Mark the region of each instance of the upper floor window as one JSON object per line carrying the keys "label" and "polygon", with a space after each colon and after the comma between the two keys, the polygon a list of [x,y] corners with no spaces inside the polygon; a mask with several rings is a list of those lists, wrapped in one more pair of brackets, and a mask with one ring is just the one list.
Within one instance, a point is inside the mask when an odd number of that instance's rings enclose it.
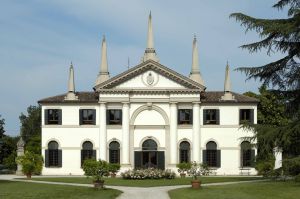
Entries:
{"label": "upper floor window", "polygon": [[51,124],[49,125],[54,124],[61,125],[62,123],[62,110],[60,109],[45,109],[45,124]]}
{"label": "upper floor window", "polygon": [[252,123],[253,125],[254,119],[254,110],[252,109],[240,109],[240,124],[244,123],[248,122],[246,123]]}
{"label": "upper floor window", "polygon": [[191,124],[193,123],[192,119],[193,121],[192,116],[193,114],[192,109],[179,109],[178,112],[178,124]]}
{"label": "upper floor window", "polygon": [[121,125],[122,123],[122,110],[118,109],[109,109],[111,110],[107,110],[107,124],[112,125]]}
{"label": "upper floor window", "polygon": [[94,109],[81,109],[79,110],[80,116],[80,125],[95,125],[96,121],[96,110]]}
{"label": "upper floor window", "polygon": [[204,125],[215,124],[219,124],[219,110],[217,109],[204,109],[203,112],[204,113],[203,116],[203,123]]}

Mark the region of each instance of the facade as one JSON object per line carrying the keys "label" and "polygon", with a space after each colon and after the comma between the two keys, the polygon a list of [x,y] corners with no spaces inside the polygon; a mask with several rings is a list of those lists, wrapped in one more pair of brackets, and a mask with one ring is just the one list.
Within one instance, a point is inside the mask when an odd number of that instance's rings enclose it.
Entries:
{"label": "facade", "polygon": [[216,92],[207,91],[199,69],[197,43],[195,37],[193,42],[192,69],[189,77],[184,76],[159,63],[154,47],[151,17],[149,15],[147,47],[140,64],[114,77],[110,77],[108,67],[106,55],[106,42],[104,37],[102,43],[102,55],[100,69],[93,92],[75,92],[73,67],[71,64],[67,93],[60,95],[43,99],[38,102],[42,107],[42,151],[45,161],[43,175],[79,175],[83,174],[81,167],[83,160],[90,158],[94,158],[121,164],[121,171],[129,169],[151,167],[176,170],[176,163],[193,161],[206,163],[212,168],[215,174],[222,175],[257,174],[252,164],[257,149],[252,149],[249,143],[240,138],[253,135],[240,128],[242,122],[257,123],[257,100],[231,91],[228,63],[226,67],[224,91]]}

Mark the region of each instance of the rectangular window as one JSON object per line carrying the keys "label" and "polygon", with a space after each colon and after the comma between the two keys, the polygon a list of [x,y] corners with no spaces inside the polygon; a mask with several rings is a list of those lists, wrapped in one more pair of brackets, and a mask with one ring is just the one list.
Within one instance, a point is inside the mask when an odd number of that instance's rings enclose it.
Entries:
{"label": "rectangular window", "polygon": [[193,117],[193,113],[192,109],[179,109],[178,112],[178,124],[191,124],[193,123],[192,119],[193,121],[192,115]]}
{"label": "rectangular window", "polygon": [[240,109],[240,124],[247,123],[253,123],[254,120],[253,109]]}
{"label": "rectangular window", "polygon": [[242,167],[251,167],[251,150],[243,150],[242,153]]}
{"label": "rectangular window", "polygon": [[206,125],[215,124],[219,124],[219,110],[217,109],[206,109],[204,110],[203,119],[203,124]]}
{"label": "rectangular window", "polygon": [[45,124],[52,125],[61,125],[61,120],[62,114],[61,109],[46,109],[45,112]]}
{"label": "rectangular window", "polygon": [[116,109],[111,109],[107,111],[107,124],[110,125],[121,125],[122,123],[122,110]]}
{"label": "rectangular window", "polygon": [[206,160],[207,165],[210,167],[217,167],[217,150],[206,150],[207,155],[206,156],[207,159]]}
{"label": "rectangular window", "polygon": [[95,123],[96,114],[96,110],[94,109],[80,109],[80,125],[94,125]]}
{"label": "rectangular window", "polygon": [[49,167],[56,167],[60,164],[57,163],[59,162],[58,159],[58,150],[56,149],[57,150],[53,149],[55,150],[49,150]]}

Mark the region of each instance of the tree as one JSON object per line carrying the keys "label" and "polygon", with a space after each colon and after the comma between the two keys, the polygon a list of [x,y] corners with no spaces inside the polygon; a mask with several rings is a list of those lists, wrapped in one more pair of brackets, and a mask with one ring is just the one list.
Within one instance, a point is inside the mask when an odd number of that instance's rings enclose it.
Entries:
{"label": "tree", "polygon": [[4,136],[5,131],[4,127],[5,123],[5,119],[3,117],[1,120],[1,114],[0,117],[0,138],[1,140]]}
{"label": "tree", "polygon": [[34,174],[38,174],[42,171],[43,165],[43,159],[41,155],[35,154],[29,151],[26,151],[24,155],[22,156],[17,157],[17,163],[22,165],[22,172],[28,177],[26,178],[31,178],[31,175]]}
{"label": "tree", "polygon": [[265,85],[273,87],[273,91],[284,98],[286,106],[285,113],[289,115],[289,119],[286,123],[277,121],[278,118],[273,121],[271,117],[267,117],[263,124],[253,125],[248,127],[255,131],[255,136],[251,139],[264,140],[263,146],[260,150],[270,151],[272,146],[276,146],[282,148],[287,156],[294,157],[300,155],[300,65],[299,61],[300,57],[300,0],[280,0],[272,7],[282,10],[287,7],[288,9],[288,18],[284,19],[262,19],[256,18],[240,13],[234,13],[230,15],[243,25],[247,31],[255,30],[263,40],[241,46],[242,49],[247,49],[251,53],[257,52],[266,49],[268,55],[275,51],[283,54],[282,58],[273,62],[261,66],[251,67],[240,67],[236,70],[246,73],[248,79],[258,79]]}
{"label": "tree", "polygon": [[36,154],[41,154],[41,110],[40,106],[29,106],[27,109],[27,115],[21,113],[20,117],[21,127],[21,135],[26,144],[25,149],[32,152]]}

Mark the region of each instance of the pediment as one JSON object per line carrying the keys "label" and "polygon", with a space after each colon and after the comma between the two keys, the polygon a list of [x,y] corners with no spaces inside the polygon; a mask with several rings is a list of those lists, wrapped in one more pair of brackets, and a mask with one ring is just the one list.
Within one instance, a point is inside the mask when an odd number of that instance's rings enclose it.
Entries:
{"label": "pediment", "polygon": [[198,89],[202,91],[206,89],[204,86],[172,70],[167,67],[160,64],[152,60],[147,61],[142,63],[100,84],[95,86],[94,88],[97,92],[102,89],[146,89]]}

